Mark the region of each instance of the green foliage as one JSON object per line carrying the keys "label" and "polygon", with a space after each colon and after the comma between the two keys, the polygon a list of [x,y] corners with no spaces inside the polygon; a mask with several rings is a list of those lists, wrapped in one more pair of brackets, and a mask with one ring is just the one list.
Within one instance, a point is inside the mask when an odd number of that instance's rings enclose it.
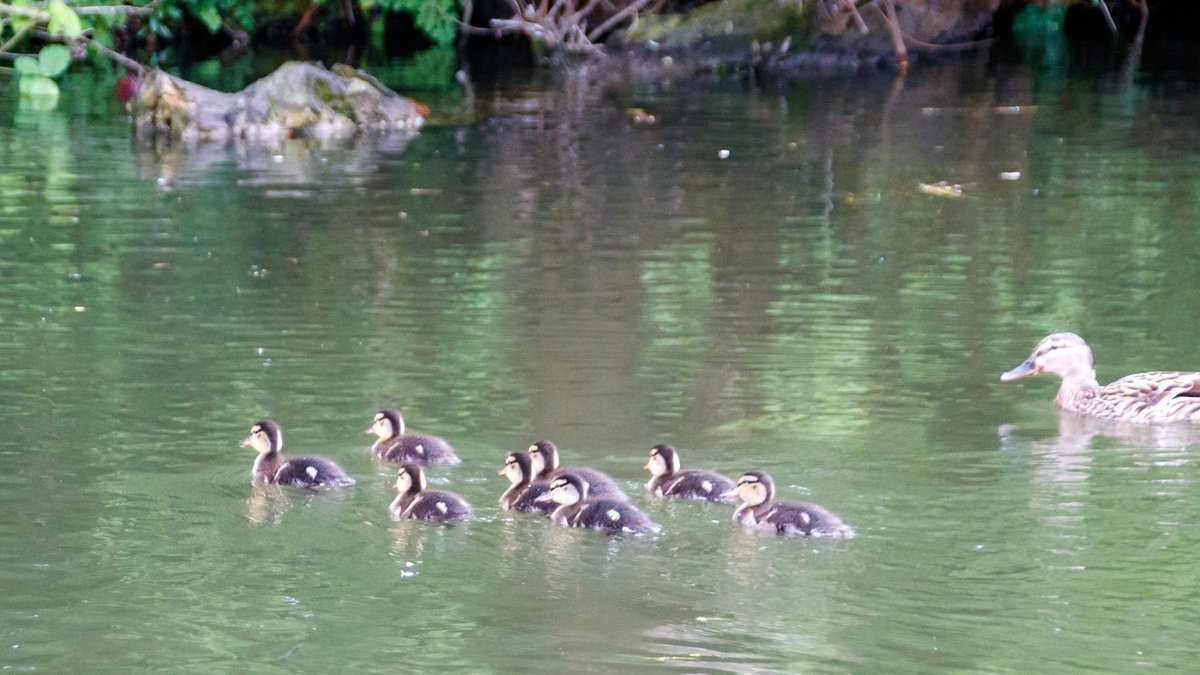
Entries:
{"label": "green foliage", "polygon": [[416,26],[429,36],[436,44],[452,44],[457,36],[458,24],[463,6],[462,0],[362,0],[362,8],[368,11],[377,8],[387,12],[404,12],[413,15]]}
{"label": "green foliage", "polygon": [[41,75],[50,78],[56,78],[62,75],[70,64],[71,56],[69,48],[59,44],[50,44],[42,48],[37,59],[37,64]]}
{"label": "green foliage", "polygon": [[70,65],[71,55],[69,48],[59,44],[52,44],[42,47],[37,56],[22,56],[14,61],[14,69],[19,76],[18,85],[19,101],[21,106],[28,109],[49,110],[56,107],[59,96],[59,88],[54,79],[60,77]]}
{"label": "green foliage", "polygon": [[1022,38],[1033,39],[1041,39],[1048,36],[1058,36],[1062,30],[1066,11],[1065,7],[1057,3],[1050,3],[1044,6],[1031,3],[1018,13],[1014,19],[1012,29],[1014,34]]}
{"label": "green foliage", "polygon": [[50,17],[48,29],[51,35],[74,39],[80,36],[84,30],[79,17],[63,0],[51,0],[45,9]]}

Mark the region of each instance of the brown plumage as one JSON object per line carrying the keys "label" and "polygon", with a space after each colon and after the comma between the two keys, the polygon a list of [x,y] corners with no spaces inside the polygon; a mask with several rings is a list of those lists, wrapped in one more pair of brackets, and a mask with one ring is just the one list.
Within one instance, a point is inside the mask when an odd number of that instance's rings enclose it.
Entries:
{"label": "brown plumage", "polygon": [[1043,338],[1026,361],[1001,376],[1001,381],[1006,382],[1047,372],[1059,375],[1062,379],[1055,401],[1064,410],[1110,419],[1144,423],[1169,422],[1200,422],[1200,372],[1170,371],[1147,372],[1130,375],[1104,386],[1099,385],[1095,373],[1091,348],[1075,333],[1054,333]]}

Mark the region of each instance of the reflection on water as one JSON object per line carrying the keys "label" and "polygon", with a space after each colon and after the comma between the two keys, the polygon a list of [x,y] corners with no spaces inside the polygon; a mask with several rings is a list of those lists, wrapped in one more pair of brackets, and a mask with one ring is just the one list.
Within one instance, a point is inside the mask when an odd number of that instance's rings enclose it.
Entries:
{"label": "reflection on water", "polygon": [[[103,105],[33,116],[0,101],[0,412],[0,638],[0,667],[79,671],[98,661],[123,669],[318,671],[409,669],[777,672],[1189,668],[1194,660],[1188,576],[1200,546],[1193,529],[1196,440],[1190,427],[1126,427],[1055,413],[1051,382],[1006,389],[995,380],[1034,339],[1054,330],[1077,330],[1101,353],[1101,378],[1164,367],[1200,368],[1192,306],[1199,288],[1195,89],[1149,82],[1129,85],[965,63],[931,67],[898,83],[885,76],[803,82],[785,93],[681,82],[602,90],[577,81],[554,91],[480,92],[493,118],[374,145],[179,149],[130,146],[126,119]],[[662,441],[685,448],[688,463],[731,474],[756,467],[773,473],[783,499],[812,499],[843,515],[860,535],[851,542],[780,540],[744,534],[730,520],[732,506],[654,500],[641,488],[646,449]],[[664,531],[653,537],[608,537],[497,509],[504,454],[553,437],[569,462],[608,471]],[[360,431],[382,406],[401,406],[413,427],[450,438],[464,463],[430,472],[431,482],[467,497],[479,518],[458,527],[389,521],[394,468],[372,461]],[[329,456],[360,481],[352,491],[253,488],[237,440],[251,420],[270,416],[288,429],[288,452]],[[940,199],[917,188],[944,180],[965,186],[961,199]],[[622,112],[635,104],[658,116],[657,126],[633,127]]]}

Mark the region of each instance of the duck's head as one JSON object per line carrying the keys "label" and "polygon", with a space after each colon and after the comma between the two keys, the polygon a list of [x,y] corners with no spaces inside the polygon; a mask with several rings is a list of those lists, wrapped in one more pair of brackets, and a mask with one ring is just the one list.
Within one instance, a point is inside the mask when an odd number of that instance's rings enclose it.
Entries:
{"label": "duck's head", "polygon": [[530,481],[533,475],[531,465],[530,455],[526,452],[522,451],[518,451],[509,454],[506,458],[505,463],[498,473],[498,475],[507,477],[513,485],[518,485]]}
{"label": "duck's head", "polygon": [[423,470],[418,464],[406,463],[400,466],[395,484],[397,491],[402,495],[414,495],[424,490],[427,485],[427,480]]}
{"label": "duck's head", "polygon": [[282,447],[283,442],[281,429],[275,422],[268,420],[261,420],[253,425],[248,436],[240,442],[240,447],[253,448],[261,455],[274,451],[279,451]]}
{"label": "duck's head", "polygon": [[542,440],[534,443],[527,449],[530,457],[533,476],[540,476],[547,471],[553,471],[559,467],[559,457],[557,449],[554,443],[548,440]]}
{"label": "duck's head", "polygon": [[653,476],[657,477],[678,472],[681,466],[679,456],[676,450],[671,445],[665,444],[661,444],[653,447],[650,451],[650,459],[644,467]]}
{"label": "duck's head", "polygon": [[392,409],[383,409],[376,413],[371,426],[365,430],[364,434],[374,435],[381,439],[387,439],[402,435],[404,432],[404,421],[399,411]]}
{"label": "duck's head", "polygon": [[551,482],[549,490],[534,499],[538,502],[553,502],[562,506],[572,505],[586,499],[588,491],[588,483],[578,475],[571,473],[567,473],[557,477]]}
{"label": "duck's head", "polygon": [[1057,374],[1065,380],[1081,377],[1094,380],[1093,357],[1090,348],[1082,338],[1074,333],[1065,332],[1050,334],[1041,340],[1026,361],[1001,375],[1001,382],[1007,382],[1047,372]]}
{"label": "duck's head", "polygon": [[750,471],[741,476],[732,490],[722,494],[722,498],[729,499],[735,497],[739,498],[746,507],[752,508],[774,499],[775,489],[772,478],[766,473],[761,471]]}

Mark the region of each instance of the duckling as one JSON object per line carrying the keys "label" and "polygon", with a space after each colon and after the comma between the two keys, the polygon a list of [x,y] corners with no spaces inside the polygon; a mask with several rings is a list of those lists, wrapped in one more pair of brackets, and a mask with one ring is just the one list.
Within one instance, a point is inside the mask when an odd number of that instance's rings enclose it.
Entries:
{"label": "duckling", "polygon": [[626,500],[626,495],[617,485],[613,479],[604,473],[590,468],[578,467],[560,468],[560,463],[558,451],[554,443],[548,440],[541,440],[530,446],[528,450],[535,479],[548,480],[569,471],[580,476],[588,483],[593,496],[603,496]]}
{"label": "duckling", "polygon": [[283,444],[281,429],[274,421],[262,420],[253,425],[247,438],[241,441],[240,446],[252,448],[258,452],[251,474],[254,482],[308,487],[323,486],[339,487],[355,485],[355,480],[347,475],[336,463],[320,457],[310,456],[285,459],[280,454]]}
{"label": "duckling", "polygon": [[572,470],[560,474],[551,481],[549,492],[537,497],[538,502],[552,502],[558,505],[552,515],[554,522],[561,526],[588,528],[603,531],[610,534],[624,532],[635,533],[658,532],[661,528],[635,507],[623,500],[607,497],[589,497],[589,486],[586,480]]}
{"label": "duckling", "polygon": [[733,489],[725,493],[725,498],[738,497],[743,501],[735,510],[733,520],[746,527],[768,533],[772,532],[779,535],[824,536],[839,538],[853,538],[854,532],[838,516],[818,505],[806,502],[792,501],[774,501],[775,489],[773,481],[767,473],[760,471],[750,471],[741,476]]}
{"label": "duckling", "polygon": [[422,464],[458,464],[460,460],[449,443],[440,437],[416,433],[405,433],[405,423],[399,411],[392,409],[383,409],[376,413],[371,426],[364,433],[379,437],[371,449],[373,456],[386,461],[403,463],[410,462]]}
{"label": "duckling", "polygon": [[440,522],[466,519],[472,515],[472,508],[463,498],[451,492],[426,490],[427,480],[422,467],[415,463],[403,463],[399,469],[395,486],[399,493],[389,507],[392,517],[397,520],[411,519]]}
{"label": "duckling", "polygon": [[723,494],[735,488],[735,483],[730,479],[715,472],[698,470],[680,471],[681,462],[678,453],[672,445],[661,444],[653,447],[650,452],[650,459],[644,468],[650,472],[653,478],[645,485],[652,493],[662,496],[718,502],[727,501]]}
{"label": "duckling", "polygon": [[1000,376],[1003,383],[1047,372],[1060,375],[1061,382],[1055,401],[1063,410],[1110,419],[1141,423],[1170,422],[1200,422],[1200,372],[1160,371],[1132,374],[1100,387],[1096,377],[1091,349],[1080,336],[1068,332],[1048,335],[1040,341],[1026,361]]}
{"label": "duckling", "polygon": [[511,485],[501,496],[499,502],[502,509],[526,512],[534,512],[548,516],[556,508],[554,504],[535,501],[538,496],[548,491],[550,482],[544,480],[532,481],[532,472],[530,456],[527,452],[519,451],[508,454],[504,466],[497,474],[509,478]]}

